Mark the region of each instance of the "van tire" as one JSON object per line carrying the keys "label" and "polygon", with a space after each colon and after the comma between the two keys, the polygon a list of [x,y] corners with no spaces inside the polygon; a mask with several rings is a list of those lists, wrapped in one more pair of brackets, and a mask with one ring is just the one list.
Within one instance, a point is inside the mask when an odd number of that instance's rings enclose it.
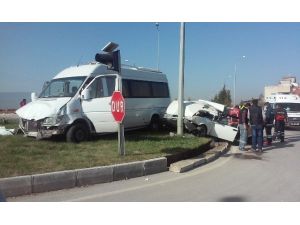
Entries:
{"label": "van tire", "polygon": [[158,115],[154,115],[153,117],[152,115],[151,121],[149,125],[149,129],[152,131],[159,131],[161,127],[161,123]]}
{"label": "van tire", "polygon": [[88,131],[87,127],[83,124],[82,123],[78,123],[73,125],[67,130],[66,136],[67,142],[79,143],[88,139]]}

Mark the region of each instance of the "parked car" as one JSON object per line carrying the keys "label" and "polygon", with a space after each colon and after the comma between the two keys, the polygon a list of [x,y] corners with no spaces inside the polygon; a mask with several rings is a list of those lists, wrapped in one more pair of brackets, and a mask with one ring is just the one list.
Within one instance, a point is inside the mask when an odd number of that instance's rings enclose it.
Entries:
{"label": "parked car", "polygon": [[[198,136],[204,136],[208,135],[225,140],[232,142],[234,141],[236,137],[238,132],[238,128],[233,126],[228,126],[228,121],[226,108],[224,105],[204,100],[199,100],[197,101],[184,101],[183,105],[184,109],[184,121],[185,129],[189,132],[194,134]],[[168,107],[164,116],[164,119],[172,126],[176,126],[177,122],[178,112],[178,101],[173,101]]]}

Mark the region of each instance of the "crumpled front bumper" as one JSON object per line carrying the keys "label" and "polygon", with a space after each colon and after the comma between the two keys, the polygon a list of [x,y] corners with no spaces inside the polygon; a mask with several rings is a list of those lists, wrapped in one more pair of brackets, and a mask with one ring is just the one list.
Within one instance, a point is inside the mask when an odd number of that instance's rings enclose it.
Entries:
{"label": "crumpled front bumper", "polygon": [[42,124],[42,120],[37,121],[33,120],[20,119],[19,126],[20,128],[26,136],[34,137],[38,139],[49,138],[52,136],[57,135],[63,134],[65,129],[65,126],[48,126],[50,127],[44,126]]}

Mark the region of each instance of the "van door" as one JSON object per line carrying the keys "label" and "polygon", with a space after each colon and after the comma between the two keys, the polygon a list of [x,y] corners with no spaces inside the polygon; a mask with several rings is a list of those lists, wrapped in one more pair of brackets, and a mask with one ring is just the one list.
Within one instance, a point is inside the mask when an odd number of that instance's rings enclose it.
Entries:
{"label": "van door", "polygon": [[97,133],[113,132],[117,132],[117,124],[112,116],[110,103],[112,94],[116,88],[116,76],[97,76],[91,83],[87,88],[90,95],[90,99],[82,100],[82,108],[85,115],[93,124]]}

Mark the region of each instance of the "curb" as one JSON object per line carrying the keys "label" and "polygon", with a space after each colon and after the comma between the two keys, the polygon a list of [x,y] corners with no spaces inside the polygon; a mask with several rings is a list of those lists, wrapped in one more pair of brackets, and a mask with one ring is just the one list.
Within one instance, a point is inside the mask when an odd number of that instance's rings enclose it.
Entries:
{"label": "curb", "polygon": [[193,158],[180,161],[171,164],[169,168],[169,171],[179,173],[187,172],[188,171],[213,161],[228,151],[228,146],[229,146],[227,142],[219,142],[218,145],[206,152],[205,153]]}
{"label": "curb", "polygon": [[[182,165],[179,172],[184,172],[207,163],[215,159],[216,157],[212,151],[219,151],[220,146],[217,146],[207,151],[211,147],[212,143],[208,142],[201,151],[192,150],[184,153],[142,161],[105,166],[79,169],[54,172],[6,178],[0,178],[0,193],[7,197],[15,197],[19,196],[64,189],[84,186],[128,179],[136,177],[144,176],[167,171],[169,166],[172,167],[177,163]],[[226,147],[220,149],[222,155],[228,145],[226,142]],[[210,155],[205,158],[202,158],[204,153]],[[200,154],[200,156],[195,156]]]}
{"label": "curb", "polygon": [[137,162],[127,163],[108,166],[95,167],[82,169],[71,170],[39,174],[6,178],[0,178],[0,192],[6,197],[14,197],[22,195],[28,195],[30,194],[58,190],[89,185],[104,183],[137,177],[167,171],[167,158],[164,157]]}

